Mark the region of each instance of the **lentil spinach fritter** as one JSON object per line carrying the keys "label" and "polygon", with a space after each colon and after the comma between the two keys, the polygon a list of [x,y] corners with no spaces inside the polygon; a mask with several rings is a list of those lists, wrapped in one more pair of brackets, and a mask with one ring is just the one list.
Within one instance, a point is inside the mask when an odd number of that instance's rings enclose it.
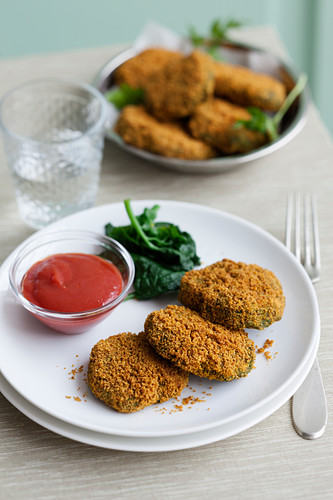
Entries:
{"label": "lentil spinach fritter", "polygon": [[199,376],[222,381],[228,381],[246,376],[253,367],[255,356],[255,347],[253,341],[249,338],[244,330],[231,331],[220,325],[214,324],[204,319],[197,313],[183,306],[171,305],[163,309],[150,313],[145,322],[145,331],[147,339],[158,353],[182,369]]}
{"label": "lentil spinach fritter", "polygon": [[281,106],[286,98],[286,87],[282,82],[267,74],[255,72],[249,68],[219,61],[215,63],[214,69],[215,75],[215,94],[229,99],[233,102],[246,107],[253,106],[264,110],[276,112]]}
{"label": "lentil spinach fritter", "polygon": [[263,329],[282,318],[285,305],[285,299],[280,282],[271,271],[254,264],[246,264],[225,259],[202,269],[186,272],[181,281],[178,298],[182,304],[200,313],[201,316],[215,323],[221,324],[232,329],[244,328]]}
{"label": "lentil spinach fritter", "polygon": [[148,114],[143,105],[128,105],[123,110],[115,126],[115,130],[123,139],[128,144],[152,153],[174,158],[181,158],[189,160],[201,160],[211,158],[217,156],[217,150],[212,146],[199,139],[193,137],[188,133],[181,123],[175,121],[167,122],[160,122],[154,117]]}
{"label": "lentil spinach fritter", "polygon": [[193,136],[206,142],[217,148],[226,154],[239,154],[248,152],[263,145],[268,142],[268,137],[264,133],[252,130],[245,127],[236,127],[237,120],[250,120],[252,115],[244,108],[222,99],[213,98],[198,105],[191,116],[188,123],[189,129]]}
{"label": "lentil spinach fritter", "polygon": [[151,47],[143,51],[122,63],[115,71],[114,78],[117,85],[125,83],[133,88],[142,88],[144,89],[152,74],[164,67],[164,65],[171,60],[180,59],[183,55],[178,52],[159,47]]}
{"label": "lentil spinach fritter", "polygon": [[195,49],[189,56],[185,56],[180,59],[176,58],[163,66],[161,70],[153,73],[145,86],[145,102],[148,110],[156,117],[161,120],[167,120],[183,118],[189,116],[198,104],[214,94],[214,70],[212,58],[206,54]]}
{"label": "lentil spinach fritter", "polygon": [[88,369],[88,384],[94,395],[107,405],[120,412],[127,413],[135,412],[155,403],[160,403],[179,395],[188,382],[188,373],[173,365],[167,360],[160,356],[150,345],[146,339],[143,331],[137,335],[130,333],[121,333],[99,341],[92,349]]}

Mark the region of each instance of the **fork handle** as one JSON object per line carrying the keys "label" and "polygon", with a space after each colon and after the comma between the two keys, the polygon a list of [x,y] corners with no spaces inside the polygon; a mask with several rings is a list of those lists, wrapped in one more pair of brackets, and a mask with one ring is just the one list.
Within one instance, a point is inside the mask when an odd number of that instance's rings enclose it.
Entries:
{"label": "fork handle", "polygon": [[317,357],[309,373],[303,383],[293,396],[292,403],[292,415],[295,428],[299,435],[306,439],[315,439],[320,437],[324,433],[327,422],[327,406],[325,393]]}

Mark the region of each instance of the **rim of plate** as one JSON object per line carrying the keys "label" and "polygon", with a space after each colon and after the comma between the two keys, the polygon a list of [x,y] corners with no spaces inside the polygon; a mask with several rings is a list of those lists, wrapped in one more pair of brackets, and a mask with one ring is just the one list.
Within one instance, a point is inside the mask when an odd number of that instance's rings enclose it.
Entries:
{"label": "rim of plate", "polygon": [[[246,422],[243,417],[237,421],[201,431],[196,432],[189,434],[161,437],[137,437],[107,434],[83,428],[63,421],[50,415],[32,404],[28,401],[15,390],[0,373],[0,389],[7,400],[26,416],[45,428],[51,431],[70,439],[83,443],[108,449],[112,449],[124,451],[145,452],[161,452],[182,450],[201,446],[222,440],[242,432],[259,423],[272,414],[288,400],[301,384],[306,377],[308,370],[302,376],[302,377],[289,393],[284,395],[283,399],[273,406],[266,406],[264,412],[258,417],[253,411],[248,417]],[[312,356],[314,360],[316,353],[316,349]],[[185,442],[180,441],[185,438]]]}

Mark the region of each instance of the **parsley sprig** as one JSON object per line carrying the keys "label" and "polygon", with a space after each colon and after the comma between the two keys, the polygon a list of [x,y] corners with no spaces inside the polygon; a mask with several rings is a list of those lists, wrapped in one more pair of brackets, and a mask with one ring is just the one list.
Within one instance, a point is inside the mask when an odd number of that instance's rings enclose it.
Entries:
{"label": "parsley sprig", "polygon": [[228,35],[228,31],[233,28],[236,28],[242,26],[242,23],[233,19],[225,21],[217,19],[212,22],[209,29],[208,36],[205,36],[198,33],[196,29],[192,26],[189,27],[189,37],[192,43],[196,47],[203,46],[209,54],[215,59],[220,59],[220,56],[218,50],[220,47],[222,42],[229,40]]}
{"label": "parsley sprig", "polygon": [[279,135],[279,126],[284,116],[292,104],[305,88],[307,80],[307,76],[302,72],[294,88],[290,91],[281,107],[272,118],[263,111],[255,107],[249,107],[248,110],[252,118],[248,120],[238,120],[234,126],[236,128],[244,127],[248,129],[266,134],[269,140],[273,141],[277,139]]}
{"label": "parsley sprig", "polygon": [[105,98],[110,102],[118,109],[122,109],[124,106],[132,104],[138,104],[143,103],[144,97],[144,93],[143,89],[139,88],[131,88],[128,84],[124,83],[118,87],[105,93]]}

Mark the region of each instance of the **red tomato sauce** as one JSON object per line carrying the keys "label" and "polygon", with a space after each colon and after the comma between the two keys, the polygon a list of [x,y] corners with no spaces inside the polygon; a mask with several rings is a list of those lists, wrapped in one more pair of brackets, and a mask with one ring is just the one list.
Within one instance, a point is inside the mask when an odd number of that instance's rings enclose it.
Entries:
{"label": "red tomato sauce", "polygon": [[111,302],[122,292],[123,284],[122,276],[118,268],[112,263],[98,256],[78,253],[65,253],[50,256],[34,264],[26,273],[22,281],[22,293],[25,298],[39,307],[58,312],[67,313],[74,313],[92,310]]}

